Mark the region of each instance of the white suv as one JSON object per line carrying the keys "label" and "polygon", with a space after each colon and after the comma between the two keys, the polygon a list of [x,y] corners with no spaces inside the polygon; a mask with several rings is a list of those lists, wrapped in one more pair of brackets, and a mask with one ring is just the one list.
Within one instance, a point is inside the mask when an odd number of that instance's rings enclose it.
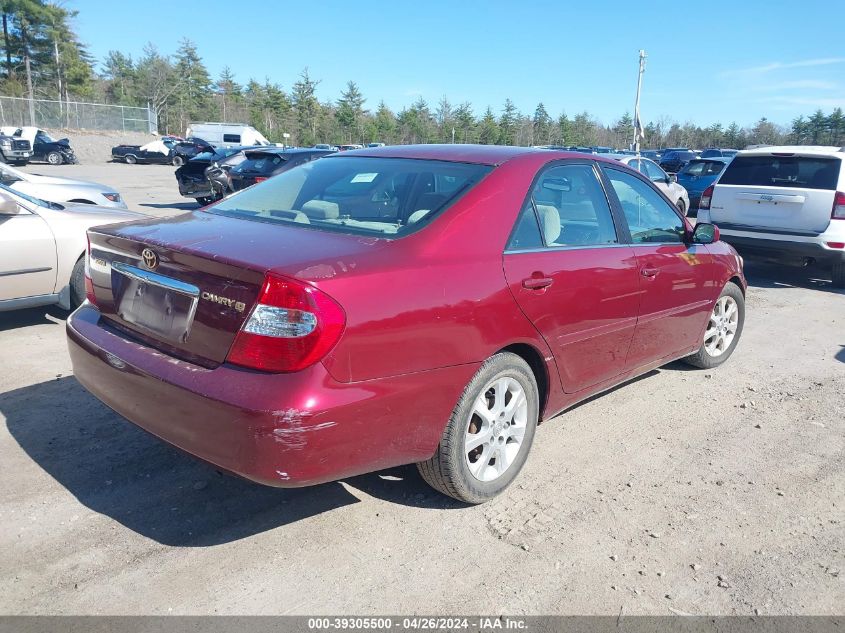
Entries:
{"label": "white suv", "polygon": [[832,270],[833,286],[845,287],[845,171],[845,148],[816,146],[784,146],[761,148],[739,152],[722,174],[718,181],[703,192],[699,208],[698,221],[718,224],[722,239],[741,251],[786,263],[817,264]]}

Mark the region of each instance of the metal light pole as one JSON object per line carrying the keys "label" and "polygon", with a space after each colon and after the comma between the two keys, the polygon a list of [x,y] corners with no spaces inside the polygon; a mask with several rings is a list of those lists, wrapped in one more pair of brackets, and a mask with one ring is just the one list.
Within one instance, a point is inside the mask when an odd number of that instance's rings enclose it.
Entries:
{"label": "metal light pole", "polygon": [[640,140],[644,137],[643,128],[640,118],[640,113],[639,109],[642,79],[645,69],[647,55],[642,48],[639,52],[639,69],[635,105],[634,128],[634,148],[637,155],[640,155]]}

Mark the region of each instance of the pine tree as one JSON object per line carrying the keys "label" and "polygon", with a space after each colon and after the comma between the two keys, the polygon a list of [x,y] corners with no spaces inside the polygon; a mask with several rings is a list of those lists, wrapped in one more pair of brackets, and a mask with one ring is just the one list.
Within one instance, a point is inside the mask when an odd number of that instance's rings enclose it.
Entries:
{"label": "pine tree", "polygon": [[299,80],[294,83],[292,91],[292,100],[296,116],[295,141],[297,145],[306,146],[314,145],[317,141],[316,137],[318,120],[321,108],[316,96],[316,88],[319,82],[311,79],[307,66],[300,74]]}
{"label": "pine tree", "polygon": [[500,132],[499,127],[492,109],[488,106],[479,124],[479,143],[484,144],[495,144],[500,137]]}
{"label": "pine tree", "polygon": [[190,122],[204,119],[211,109],[212,101],[211,78],[197,51],[196,45],[190,40],[186,38],[181,41],[175,56],[174,73],[179,79],[179,85],[174,94],[174,101],[177,107],[178,119],[178,130],[184,130]]}
{"label": "pine tree", "polygon": [[544,105],[541,101],[536,108],[532,122],[533,134],[532,144],[538,145],[543,144],[549,144],[549,139],[551,127],[551,119]]}
{"label": "pine tree", "polygon": [[518,122],[519,114],[517,109],[510,99],[506,99],[501,117],[499,121],[499,132],[498,143],[504,145],[512,145],[515,143],[516,131]]}
{"label": "pine tree", "polygon": [[458,138],[459,142],[465,143],[469,142],[470,136],[475,125],[475,119],[473,114],[471,105],[468,101],[457,107],[454,114],[455,122],[456,126],[460,133]]}
{"label": "pine tree", "polygon": [[336,117],[345,140],[349,142],[355,141],[359,143],[363,143],[363,118],[366,112],[363,107],[365,101],[357,85],[354,81],[349,81],[338,102]]}

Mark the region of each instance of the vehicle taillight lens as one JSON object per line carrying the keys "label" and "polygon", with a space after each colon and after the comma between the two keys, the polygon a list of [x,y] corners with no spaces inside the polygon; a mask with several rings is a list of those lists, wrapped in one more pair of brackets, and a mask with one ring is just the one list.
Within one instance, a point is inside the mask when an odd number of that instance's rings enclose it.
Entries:
{"label": "vehicle taillight lens", "polygon": [[845,193],[841,192],[836,192],[833,205],[831,217],[833,219],[845,219]]}
{"label": "vehicle taillight lens", "polygon": [[256,184],[267,180],[267,177],[264,177],[258,176],[256,177],[255,178],[255,182]]}
{"label": "vehicle taillight lens", "polygon": [[227,357],[228,362],[250,368],[270,372],[292,372],[304,369],[319,361],[334,347],[344,330],[346,319],[342,309],[330,296],[310,285],[268,274],[256,304],[236,337]]}
{"label": "vehicle taillight lens", "polygon": [[96,299],[91,275],[90,266],[91,253],[90,236],[88,242],[87,252],[85,260],[84,273],[85,288],[86,298],[91,304],[96,305]]}
{"label": "vehicle taillight lens", "polygon": [[699,209],[710,210],[711,199],[714,191],[714,186],[710,184],[704,191],[701,196],[699,203]]}

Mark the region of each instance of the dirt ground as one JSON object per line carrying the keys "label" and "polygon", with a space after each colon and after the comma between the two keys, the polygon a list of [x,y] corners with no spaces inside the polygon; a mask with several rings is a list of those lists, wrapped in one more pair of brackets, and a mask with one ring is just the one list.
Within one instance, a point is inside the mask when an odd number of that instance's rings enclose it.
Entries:
{"label": "dirt ground", "polygon": [[[593,399],[540,426],[527,466],[504,496],[477,508],[453,503],[428,489],[411,466],[305,489],[273,490],[224,476],[140,431],[88,395],[74,379],[65,346],[64,313],[52,309],[0,314],[0,611],[9,614],[406,614],[841,614],[845,598],[845,408],[845,295],[813,272],[750,264],[746,331],[733,358],[721,368],[701,372],[677,362]],[[92,179],[117,186],[133,208],[162,216],[196,206],[180,199],[170,167],[91,163],[75,167],[26,169]]]}

